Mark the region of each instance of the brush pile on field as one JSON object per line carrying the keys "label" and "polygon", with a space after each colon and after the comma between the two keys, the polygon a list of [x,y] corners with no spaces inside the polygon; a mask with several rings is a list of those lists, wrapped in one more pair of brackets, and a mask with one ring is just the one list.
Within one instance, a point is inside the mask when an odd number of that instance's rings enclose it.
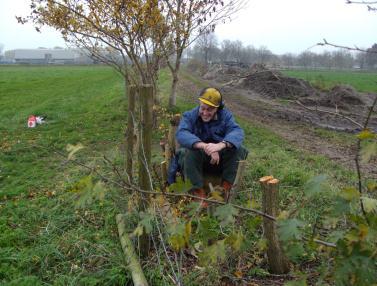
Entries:
{"label": "brush pile on field", "polygon": [[352,86],[346,85],[336,85],[327,93],[325,95],[320,101],[320,105],[332,107],[339,107],[343,109],[348,110],[353,106],[358,105],[363,105],[365,104],[359,94]]}
{"label": "brush pile on field", "polygon": [[310,97],[300,99],[301,103],[302,103],[308,106],[320,106],[332,108],[336,110],[340,109],[348,111],[354,110],[358,107],[363,107],[367,106],[363,98],[352,86],[346,85],[336,85],[327,92],[322,92],[318,95],[320,96]]}
{"label": "brush pile on field", "polygon": [[249,74],[237,82],[238,87],[245,88],[251,90],[268,97],[275,98],[291,99],[295,99],[303,97],[312,96],[316,94],[316,90],[311,86],[309,82],[300,79],[288,77],[277,71],[271,70],[267,68],[263,65],[253,65],[250,70]]}
{"label": "brush pile on field", "polygon": [[240,77],[244,77],[247,72],[247,69],[236,66],[232,66],[224,64],[214,64],[203,76],[203,78],[207,80],[215,80],[219,82],[227,82],[231,80],[239,79]]}
{"label": "brush pile on field", "polygon": [[278,71],[269,69],[264,65],[260,64],[255,64],[250,68],[244,68],[235,66],[219,65],[214,65],[203,77],[204,79],[213,80],[224,83],[223,86],[232,86],[238,88],[247,89],[258,93],[264,96],[271,98],[296,99],[298,98],[316,95],[317,91],[307,81],[285,76]]}

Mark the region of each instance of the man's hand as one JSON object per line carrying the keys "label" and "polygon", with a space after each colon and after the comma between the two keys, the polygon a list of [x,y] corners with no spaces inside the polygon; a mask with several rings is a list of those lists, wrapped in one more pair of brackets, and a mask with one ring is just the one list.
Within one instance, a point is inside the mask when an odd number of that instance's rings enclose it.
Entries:
{"label": "man's hand", "polygon": [[204,147],[204,151],[205,151],[207,155],[211,155],[212,153],[221,151],[222,149],[226,148],[226,144],[224,142],[220,142],[218,143],[209,143]]}
{"label": "man's hand", "polygon": [[205,150],[205,149],[208,144],[203,142],[197,142],[192,146],[196,149],[201,149]]}
{"label": "man's hand", "polygon": [[210,164],[215,165],[215,164],[218,165],[220,161],[220,156],[218,152],[214,152],[210,154],[211,158]]}

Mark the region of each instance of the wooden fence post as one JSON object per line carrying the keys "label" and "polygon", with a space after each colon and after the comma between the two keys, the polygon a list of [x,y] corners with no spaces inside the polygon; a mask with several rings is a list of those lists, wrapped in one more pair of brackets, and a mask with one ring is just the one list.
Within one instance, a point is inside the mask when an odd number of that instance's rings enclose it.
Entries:
{"label": "wooden fence post", "polygon": [[233,184],[233,186],[232,191],[235,192],[239,190],[240,188],[241,183],[242,185],[242,180],[243,176],[246,166],[246,160],[240,160],[238,164],[238,167],[235,180]]}
{"label": "wooden fence post", "polygon": [[174,156],[176,151],[179,147],[179,145],[177,141],[176,142],[175,134],[181,118],[180,115],[174,115],[172,119],[170,120],[170,124],[166,142],[165,145],[165,152],[166,170],[161,171],[167,173],[168,168],[169,170],[170,163],[170,159]]}
{"label": "wooden fence post", "polygon": [[175,114],[171,120],[170,119],[170,124],[168,136],[168,143],[172,154],[170,155],[174,155],[175,151],[179,148],[179,145],[176,139],[175,134],[180,121],[181,117],[178,113],[176,116]]}
{"label": "wooden fence post", "polygon": [[[151,85],[144,85],[139,88],[140,108],[140,121],[139,148],[138,152],[139,162],[138,160],[139,168],[139,187],[143,190],[152,191],[151,172],[151,156],[153,124],[153,89]],[[141,256],[145,257],[148,255],[150,248],[150,240],[148,235],[144,232],[139,238],[139,249]],[[141,208],[145,210],[148,204],[149,199],[146,195],[142,195]]]}
{"label": "wooden fence post", "polygon": [[[271,273],[276,274],[283,274],[289,272],[289,262],[285,256],[283,252],[280,244],[278,238],[276,228],[276,223],[270,219],[264,218],[263,219],[264,234],[267,241],[267,254],[268,262]],[[279,180],[275,179],[271,176],[266,176],[259,179],[262,189],[262,202],[263,212],[274,217],[278,214],[278,188]]]}
{"label": "wooden fence post", "polygon": [[139,185],[141,189],[146,190],[151,190],[150,172],[151,168],[151,149],[152,143],[153,105],[153,90],[151,85],[142,85],[139,90],[140,100],[140,114],[141,124],[139,140]]}
{"label": "wooden fence post", "polygon": [[126,143],[127,143],[126,150],[126,172],[129,182],[132,183],[133,171],[133,157],[135,137],[134,125],[135,115],[135,102],[136,94],[137,90],[135,85],[131,85],[133,86],[128,86],[128,120],[126,134],[127,138]]}

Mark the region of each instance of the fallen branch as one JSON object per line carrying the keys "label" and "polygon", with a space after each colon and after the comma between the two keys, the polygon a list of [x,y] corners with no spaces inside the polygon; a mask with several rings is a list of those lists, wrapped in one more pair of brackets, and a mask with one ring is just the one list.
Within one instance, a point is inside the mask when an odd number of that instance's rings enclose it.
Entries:
{"label": "fallen branch", "polygon": [[310,108],[306,106],[298,100],[295,100],[297,101],[293,101],[302,107],[310,111],[314,112],[318,112],[330,114],[332,115],[341,117],[349,121],[361,129],[363,129],[363,125],[359,123],[353,119],[341,113],[324,110],[316,108],[317,109]]}
{"label": "fallen branch", "polygon": [[149,286],[146,279],[133,246],[131,241],[126,231],[125,226],[124,215],[120,214],[116,215],[119,237],[125,257],[127,265],[127,267],[131,273],[132,279],[135,286]]}

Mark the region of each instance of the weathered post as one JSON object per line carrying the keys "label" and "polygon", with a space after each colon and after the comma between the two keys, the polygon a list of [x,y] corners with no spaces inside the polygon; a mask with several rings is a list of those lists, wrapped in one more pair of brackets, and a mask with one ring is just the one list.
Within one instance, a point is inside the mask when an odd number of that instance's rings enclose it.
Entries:
{"label": "weathered post", "polygon": [[140,130],[139,155],[139,185],[141,189],[146,190],[151,190],[151,180],[150,176],[151,156],[152,136],[153,112],[153,90],[151,85],[144,85],[139,88],[140,106],[140,124],[141,126]]}
{"label": "weathered post", "polygon": [[175,114],[171,120],[170,119],[170,124],[168,133],[167,137],[167,141],[165,145],[165,153],[166,169],[170,168],[169,167],[172,156],[176,156],[175,155],[176,150],[179,148],[178,142],[176,141],[175,134],[181,118],[179,114],[176,115]]}
{"label": "weathered post", "polygon": [[175,152],[179,147],[179,145],[176,139],[175,134],[181,118],[182,117],[178,114],[177,114],[173,116],[174,117],[170,120],[170,124],[168,136],[168,143],[170,148],[171,156],[173,156]]}
{"label": "weathered post", "polygon": [[[151,156],[153,124],[153,89],[151,85],[144,85],[139,88],[140,108],[140,128],[138,157],[139,159],[139,185],[140,189],[145,190],[152,191],[151,170]],[[150,244],[149,236],[144,232],[139,238],[139,249],[141,256],[145,257],[149,254]],[[141,209],[145,209],[148,204],[149,198],[145,195],[141,195]]]}
{"label": "weathered post", "polygon": [[[276,223],[268,218],[263,218],[264,235],[267,241],[267,254],[268,262],[271,273],[276,274],[283,274],[289,272],[289,262],[285,256],[283,252],[280,244],[278,238],[276,230]],[[278,210],[278,190],[279,180],[275,179],[271,176],[266,176],[259,179],[262,189],[262,202],[263,212],[271,216],[276,217]]]}
{"label": "weathered post", "polygon": [[132,182],[133,163],[134,141],[134,137],[135,133],[134,129],[135,111],[135,102],[136,94],[137,90],[135,85],[134,85],[126,87],[128,88],[128,120],[126,134],[127,139],[126,142],[127,143],[126,150],[126,173],[129,181]]}
{"label": "weathered post", "polygon": [[161,172],[161,179],[164,186],[165,188],[165,185],[168,180],[167,166],[167,162],[166,161],[162,161],[160,164]]}
{"label": "weathered post", "polygon": [[235,192],[238,190],[239,190],[240,185],[242,184],[242,180],[243,176],[246,166],[246,160],[240,160],[238,164],[238,167],[235,180],[233,184],[233,186],[232,191]]}

